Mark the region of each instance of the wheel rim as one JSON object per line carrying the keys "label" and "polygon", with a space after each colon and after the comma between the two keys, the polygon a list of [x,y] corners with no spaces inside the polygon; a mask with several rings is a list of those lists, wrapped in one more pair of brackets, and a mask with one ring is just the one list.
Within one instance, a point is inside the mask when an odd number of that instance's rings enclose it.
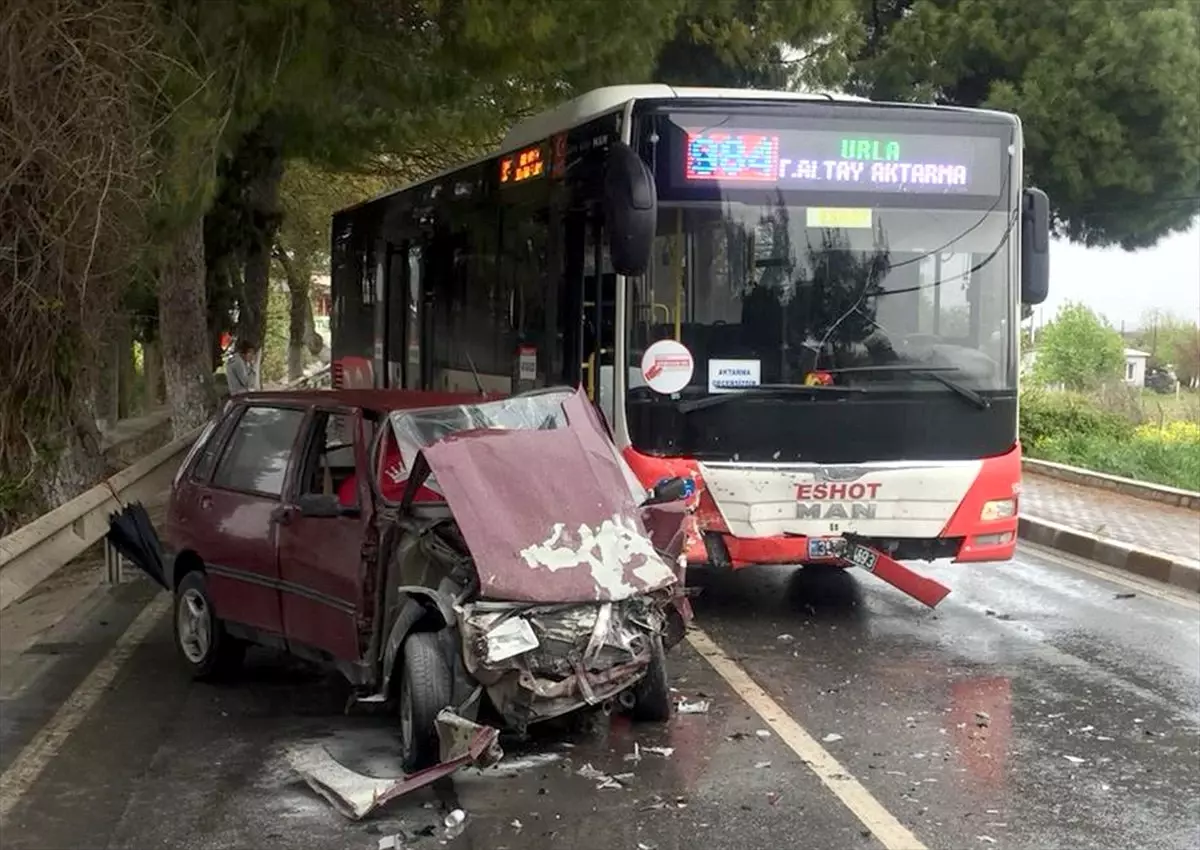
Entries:
{"label": "wheel rim", "polygon": [[210,611],[204,596],[197,590],[188,588],[182,595],[177,610],[177,626],[181,650],[189,661],[197,664],[202,663],[210,651],[212,635],[212,623]]}

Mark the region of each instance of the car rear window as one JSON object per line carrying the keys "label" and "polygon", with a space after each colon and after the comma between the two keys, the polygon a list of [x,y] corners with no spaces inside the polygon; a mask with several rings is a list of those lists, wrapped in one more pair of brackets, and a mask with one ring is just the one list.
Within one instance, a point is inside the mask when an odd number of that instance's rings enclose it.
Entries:
{"label": "car rear window", "polygon": [[213,485],[229,489],[280,496],[283,489],[289,460],[305,414],[303,410],[268,407],[249,407],[240,418],[213,476]]}

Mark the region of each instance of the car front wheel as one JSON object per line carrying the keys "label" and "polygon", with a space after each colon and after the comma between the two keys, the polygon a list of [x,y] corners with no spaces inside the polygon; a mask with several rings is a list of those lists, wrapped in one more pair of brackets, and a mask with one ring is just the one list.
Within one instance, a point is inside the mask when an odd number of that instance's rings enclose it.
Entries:
{"label": "car front wheel", "polygon": [[220,620],[216,616],[206,585],[205,574],[196,570],[187,574],[176,588],[174,611],[174,637],[177,650],[195,679],[217,678],[232,672],[239,667],[244,655],[245,645],[227,635]]}
{"label": "car front wheel", "polygon": [[650,661],[643,679],[635,685],[635,703],[631,714],[634,720],[650,722],[667,722],[671,716],[672,705],[665,650],[660,636],[654,636],[652,640]]}
{"label": "car front wheel", "polygon": [[406,771],[413,772],[435,765],[439,759],[439,744],[436,727],[436,719],[439,712],[451,704],[452,694],[451,670],[440,644],[437,634],[430,632],[417,632],[409,636],[404,642],[399,701],[402,759]]}

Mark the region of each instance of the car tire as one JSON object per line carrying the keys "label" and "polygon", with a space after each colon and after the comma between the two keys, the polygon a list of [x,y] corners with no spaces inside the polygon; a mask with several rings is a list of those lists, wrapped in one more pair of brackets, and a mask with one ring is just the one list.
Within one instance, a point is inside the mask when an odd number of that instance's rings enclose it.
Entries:
{"label": "car tire", "polygon": [[439,743],[436,727],[436,719],[439,712],[451,704],[452,690],[451,671],[436,632],[417,632],[408,636],[404,643],[399,698],[402,761],[407,772],[415,772],[437,764],[439,757]]}
{"label": "car tire", "polygon": [[672,705],[665,651],[661,636],[652,637],[650,662],[643,678],[635,687],[635,701],[631,714],[633,720],[647,722],[666,722],[671,718]]}
{"label": "car tire", "polygon": [[194,678],[202,680],[221,678],[234,672],[240,667],[246,649],[245,644],[229,636],[216,614],[211,598],[208,593],[205,574],[199,570],[185,575],[176,588],[174,598],[173,632],[176,649]]}

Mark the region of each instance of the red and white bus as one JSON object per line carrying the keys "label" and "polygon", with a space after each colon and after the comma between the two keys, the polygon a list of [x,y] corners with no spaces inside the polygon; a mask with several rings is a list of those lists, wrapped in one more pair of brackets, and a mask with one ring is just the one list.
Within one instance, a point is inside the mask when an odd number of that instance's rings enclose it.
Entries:
{"label": "red and white bus", "polygon": [[724,567],[859,560],[846,557],[845,539],[895,560],[948,558],[967,563],[1006,560],[1015,549],[1020,476],[1018,362],[1020,306],[1044,301],[1048,284],[1049,213],[1045,194],[1022,185],[1022,129],[1016,116],[999,112],[796,93],[641,85],[599,89],[513,127],[498,154],[334,214],[332,351],[335,384],[513,393],[555,384],[586,385],[639,478],[648,486],[670,475],[692,475],[698,485],[687,559]]}

